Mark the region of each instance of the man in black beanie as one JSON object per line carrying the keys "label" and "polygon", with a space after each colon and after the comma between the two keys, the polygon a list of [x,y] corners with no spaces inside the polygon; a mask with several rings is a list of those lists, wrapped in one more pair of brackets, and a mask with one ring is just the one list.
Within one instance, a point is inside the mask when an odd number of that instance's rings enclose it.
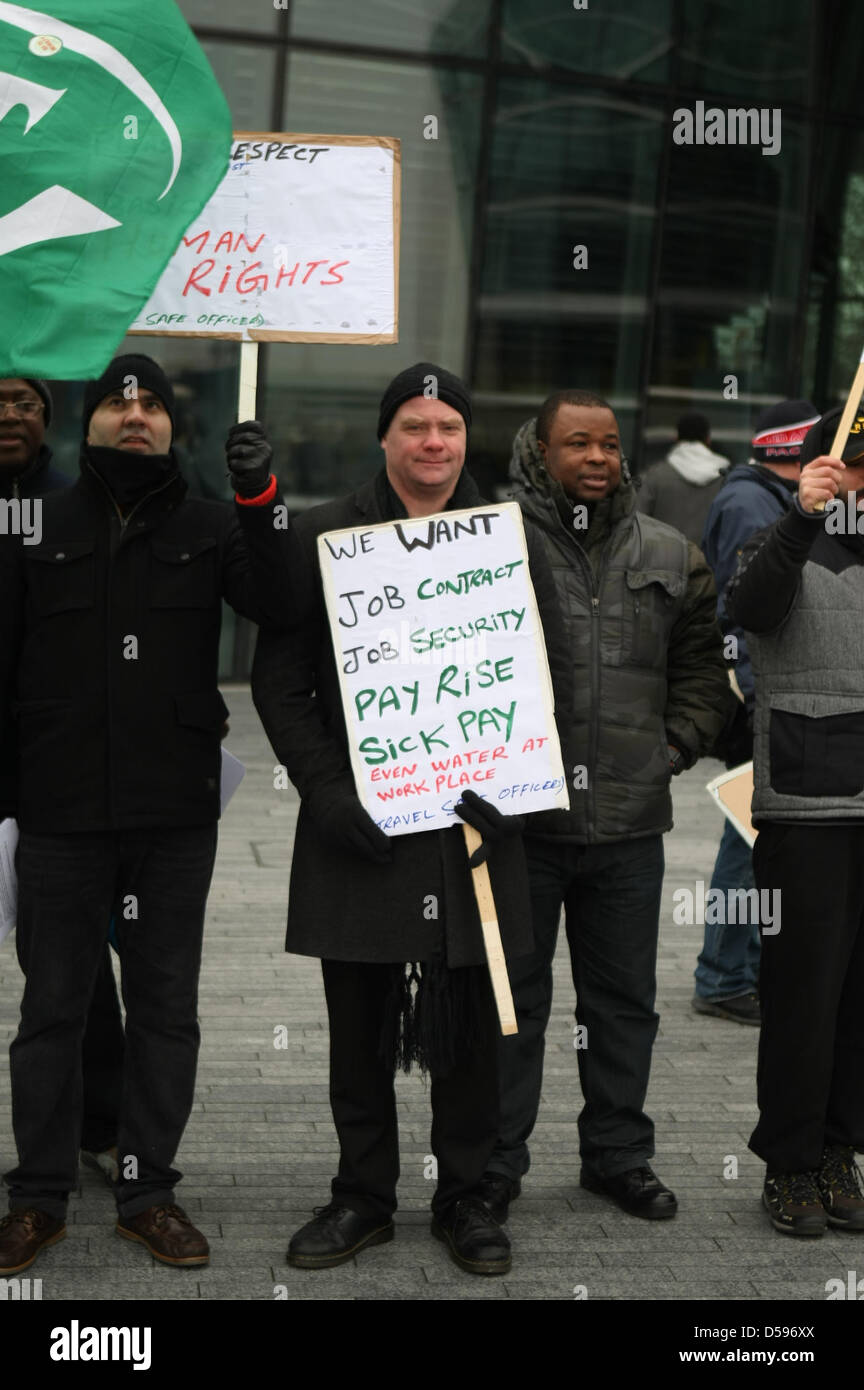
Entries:
{"label": "man in black beanie", "polygon": [[[106,945],[94,990],[82,1052],[83,1090],[82,1159],[114,1182],[118,1175],[116,1160],[117,1122],[122,1081],[123,1025],[111,961],[112,950]],[[53,467],[51,449],[44,439],[53,415],[53,403],[47,383],[36,379],[4,379],[0,381],[0,497],[37,502],[47,494],[70,486],[73,480]],[[14,753],[0,751],[0,769],[14,761]],[[2,792],[0,788],[0,818],[4,817]]]}
{"label": "man in black beanie", "polygon": [[222,600],[253,621],[287,622],[290,612],[286,531],[279,525],[270,445],[257,421],[232,426],[225,446],[236,505],[188,498],[172,452],[173,389],[153,359],[133,355],[118,357],[86,391],[79,481],[44,502],[42,543],[2,555],[4,604],[0,613],[0,713],[4,735],[14,731],[14,776],[4,769],[2,812],[19,820],[17,951],[26,978],[19,1030],[10,1050],[13,1122],[20,1163],[7,1175],[11,1212],[0,1224],[0,1276],[27,1269],[42,1248],[64,1238],[67,1195],[76,1185],[82,1100],[81,1045],[90,1001],[113,909],[127,1015],[118,1140],[117,1231],[169,1265],[202,1265],[209,1259],[208,1244],[172,1197],[179,1174],[172,1165],[193,1101],[199,1035],[196,1007],[204,915],[216,847],[220,775],[220,736],[228,710],[216,685]]}
{"label": "man in black beanie", "polygon": [[[291,1239],[287,1261],[299,1268],[325,1268],[349,1260],[364,1247],[392,1240],[399,1161],[394,1069],[415,1059],[431,1074],[432,1148],[438,1162],[432,1229],[461,1269],[481,1276],[505,1273],[510,1267],[509,1238],[484,1204],[480,1183],[497,1135],[497,1024],[464,842],[459,823],[446,830],[387,836],[358,799],[351,768],[332,638],[323,598],[316,539],[323,532],[477,506],[483,502],[464,465],[471,411],[467,388],[457,377],[425,361],[399,374],[384,392],[377,427],[386,466],[352,495],[308,510],[296,521],[299,575],[311,575],[303,628],[281,635],[261,630],[253,671],[253,697],[273,748],[302,796],[292,866],[286,949],[321,958],[330,1029],[330,1097],[341,1152],[330,1203]],[[454,810],[489,843],[489,864],[505,952],[510,957],[531,949],[530,914],[520,816],[502,816],[493,805],[467,791]],[[567,686],[568,659],[551,574],[536,536],[528,534],[529,559],[558,700]],[[412,983],[420,989],[412,1006]]]}

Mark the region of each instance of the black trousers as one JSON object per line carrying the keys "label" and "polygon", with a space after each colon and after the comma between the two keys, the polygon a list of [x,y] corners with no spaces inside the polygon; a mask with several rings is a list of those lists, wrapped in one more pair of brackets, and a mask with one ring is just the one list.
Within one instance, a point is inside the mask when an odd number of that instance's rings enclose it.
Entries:
{"label": "black trousers", "polygon": [[117,1144],[125,1041],[122,1017],[112,965],[112,949],[106,945],[100,963],[82,1045],[83,1107],[81,1149],[102,1152]]}
{"label": "black trousers", "polygon": [[[362,1215],[389,1220],[397,1206],[396,1189],[399,1173],[399,1145],[393,1069],[379,1058],[379,1044],[393,966],[321,960],[330,1029],[330,1103],[340,1145],[339,1170],[331,1185],[333,1199]],[[498,1025],[491,985],[486,976],[478,992],[483,1013],[478,1031],[483,1041],[446,1077],[430,1073],[432,1117],[431,1148],[438,1162],[438,1182],[432,1201],[433,1214],[442,1218],[453,1204],[476,1190],[495,1144],[498,1123],[497,1036]]]}
{"label": "black trousers", "polygon": [[762,1017],[757,1076],[760,1118],[748,1145],[775,1171],[800,1171],[819,1167],[824,1144],[838,1143],[864,1150],[864,825],[824,826],[811,822],[770,822],[761,824],[754,848],[754,875],[759,890],[779,890],[780,932],[763,935],[760,991]]}
{"label": "black trousers", "polygon": [[119,1212],[127,1217],[170,1200],[180,1173],[171,1167],[192,1106],[200,1034],[197,1019],[197,989],[206,901],[215,857],[217,830],[215,825],[98,834],[45,835],[22,832],[17,853],[19,892],[17,947],[26,979],[18,1033],[10,1048],[13,1124],[20,1163],[6,1175],[12,1207],[33,1206],[62,1219],[70,1190],[76,1186],[82,1123],[82,1042],[98,973],[104,965],[108,926],[115,902],[122,904],[116,918],[126,1019],[126,1037],[118,1136],[120,1179],[115,1190]]}
{"label": "black trousers", "polygon": [[601,1176],[611,1177],[649,1162],[654,1153],[654,1126],[644,1109],[658,1019],[655,1009],[657,948],[664,863],[663,836],[655,835],[632,840],[583,846],[532,841],[527,842],[535,951],[510,963],[509,970],[519,1033],[499,1039],[501,1110],[500,1134],[489,1169],[518,1180],[530,1166],[528,1142],[537,1118],[541,1097],[546,1030],[551,1010],[553,985],[552,968],[562,907],[565,911],[578,1023],[585,1031],[565,1041],[574,1044],[584,1103],[578,1121],[581,1159]]}

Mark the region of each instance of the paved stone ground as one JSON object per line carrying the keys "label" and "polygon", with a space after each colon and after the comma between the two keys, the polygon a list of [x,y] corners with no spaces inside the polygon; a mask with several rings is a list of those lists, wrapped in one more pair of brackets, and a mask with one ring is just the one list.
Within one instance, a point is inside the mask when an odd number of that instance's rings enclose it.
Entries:
{"label": "paved stone ground", "polygon": [[[705,762],[675,781],[676,829],[667,837],[658,1003],[661,1019],[648,1106],[657,1126],[657,1170],[679,1196],[680,1212],[673,1222],[641,1223],[578,1187],[577,1115],[580,1101],[573,1041],[573,996],[565,951],[556,960],[556,996],[549,1029],[544,1101],[533,1145],[533,1166],[519,1201],[510,1209],[515,1268],[506,1278],[480,1279],[460,1272],[428,1231],[429,1182],[424,1176],[431,1118],[424,1086],[416,1076],[398,1079],[403,1171],[396,1241],[333,1271],[303,1272],[288,1269],[284,1257],[288,1237],[327,1196],[337,1154],[327,1097],[327,1030],[318,962],[285,955],[282,948],[290,850],[298,802],[293,792],[273,791],[273,757],[252,709],[248,687],[226,691],[232,715],[228,747],[247,764],[247,776],[224,818],[206,931],[201,997],[202,1045],[196,1102],[177,1162],[186,1175],[180,1199],[210,1237],[213,1261],[205,1271],[178,1271],[157,1265],[145,1251],[114,1236],[112,1195],[96,1173],[82,1169],[80,1190],[71,1200],[68,1240],[42,1254],[32,1273],[42,1279],[42,1300],[272,1300],[279,1285],[290,1300],[571,1299],[582,1284],[589,1299],[678,1300],[825,1299],[825,1281],[855,1267],[855,1237],[832,1234],[812,1242],[790,1240],[771,1229],[759,1205],[762,1166],[745,1146],[754,1120],[756,1029],[693,1016],[689,1004],[701,928],[672,924],[672,891],[709,878],[722,821],[702,788],[720,765]],[[0,1030],[10,1040],[17,1024],[20,977],[11,940],[0,949]],[[0,1080],[0,1161],[4,1170],[14,1164],[7,1065]],[[723,1178],[729,1155],[738,1159],[738,1178]],[[287,1049],[273,1047],[280,1028],[287,1033]]]}

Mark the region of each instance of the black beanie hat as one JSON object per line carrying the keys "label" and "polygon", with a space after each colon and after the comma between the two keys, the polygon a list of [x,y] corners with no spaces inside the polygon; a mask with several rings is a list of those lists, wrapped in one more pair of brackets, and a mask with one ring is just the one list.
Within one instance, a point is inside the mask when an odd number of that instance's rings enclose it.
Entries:
{"label": "black beanie hat", "polygon": [[83,435],[87,436],[91,417],[100,402],[108,395],[118,391],[122,393],[126,384],[126,378],[130,376],[135,378],[136,391],[142,388],[151,391],[162,400],[170,419],[173,433],[174,427],[175,405],[173,389],[161,367],[150,356],[135,354],[117,356],[110,363],[101,377],[86,384],[84,396]]}
{"label": "black beanie hat", "polygon": [[710,423],[707,416],[699,412],[690,412],[683,415],[678,419],[676,427],[679,442],[706,442],[710,436]]}
{"label": "black beanie hat", "polygon": [[393,378],[381,399],[378,424],[378,440],[386,434],[393,417],[401,404],[415,397],[421,396],[443,400],[459,412],[465,421],[466,431],[470,429],[472,416],[469,390],[459,377],[432,363],[420,362],[406,369]]}
{"label": "black beanie hat", "polygon": [[[821,455],[830,455],[835,434],[844,408],[839,406],[827,412],[808,432],[801,447],[800,459],[802,466]],[[843,462],[851,462],[864,454],[864,410],[860,406],[851,427],[842,455]]]}
{"label": "black beanie hat", "polygon": [[807,432],[819,419],[819,412],[811,402],[804,400],[783,400],[763,410],[756,420],[752,442],[753,455],[759,463],[798,461],[803,441]]}
{"label": "black beanie hat", "polygon": [[46,382],[40,379],[23,379],[35,390],[42,400],[44,405],[44,422],[46,429],[49,424],[52,416],[53,406],[52,398]]}

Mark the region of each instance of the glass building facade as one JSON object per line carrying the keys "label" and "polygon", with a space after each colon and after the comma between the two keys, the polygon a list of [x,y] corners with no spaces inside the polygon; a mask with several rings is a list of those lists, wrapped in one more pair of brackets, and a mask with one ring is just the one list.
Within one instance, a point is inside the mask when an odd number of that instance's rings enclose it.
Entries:
{"label": "glass building facade", "polygon": [[[849,0],[602,0],[448,0],[178,0],[206,52],[231,108],[236,129],[396,136],[402,143],[400,341],[388,346],[273,344],[261,348],[258,407],[274,441],[280,483],[290,506],[299,509],[348,490],[382,463],[374,431],[379,397],[390,376],[419,358],[438,362],[468,379],[476,403],[468,462],[487,495],[505,488],[512,436],[550,391],[568,386],[590,387],[610,400],[618,416],[626,453],[637,471],[667,450],[680,412],[701,409],[711,419],[714,447],[736,461],[747,457],[753,419],[764,405],[785,395],[808,396],[823,411],[844,397],[864,341],[864,88],[856,76],[862,10]],[[129,338],[124,348],[154,353],[180,385],[179,432],[188,471],[201,491],[226,495],[222,444],[236,401],[240,347],[232,342]],[[722,110],[756,109],[780,124],[775,154],[757,144],[677,144],[675,113],[698,105]],[[58,388],[62,424],[55,441],[61,464],[73,469],[80,383]],[[248,632],[228,625],[223,656],[224,675],[248,669]]]}

